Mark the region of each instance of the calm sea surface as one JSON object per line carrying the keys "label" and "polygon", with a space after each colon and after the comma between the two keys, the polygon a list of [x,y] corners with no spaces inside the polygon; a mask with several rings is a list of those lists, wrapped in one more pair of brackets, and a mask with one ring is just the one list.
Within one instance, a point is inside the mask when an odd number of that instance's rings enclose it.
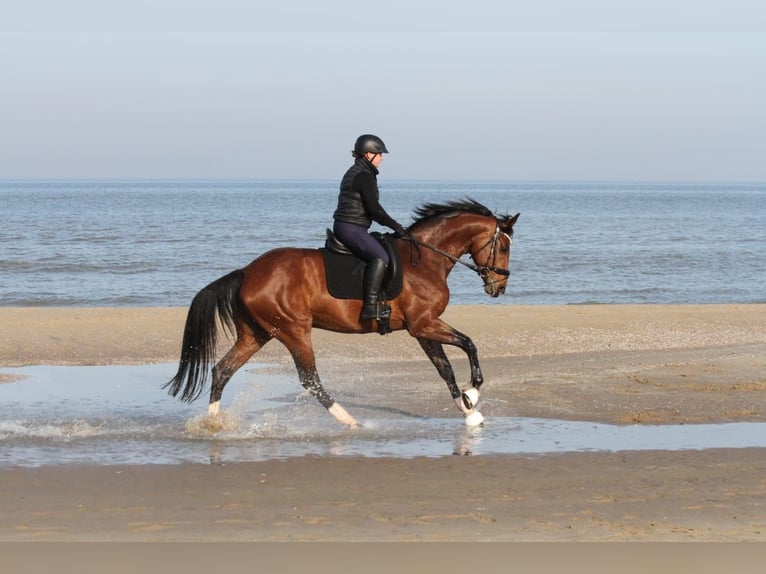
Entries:
{"label": "calm sea surface", "polygon": [[[708,184],[389,182],[381,179],[382,203],[395,218],[406,224],[419,204],[472,197],[496,212],[521,212],[512,253],[510,285],[505,296],[495,301],[484,295],[477,275],[458,265],[450,275],[451,303],[522,304],[642,303],[766,303],[766,184]],[[185,306],[205,284],[276,246],[321,246],[335,207],[338,182],[0,182],[0,306]]]}
{"label": "calm sea surface", "polygon": [[28,367],[5,370],[25,379],[0,385],[0,480],[6,468],[78,464],[117,465],[245,462],[306,456],[425,457],[522,454],[529,455],[587,451],[684,450],[766,447],[766,423],[751,423],[615,426],[602,423],[495,416],[497,403],[487,391],[480,408],[487,418],[483,427],[467,428],[444,388],[445,418],[425,417],[362,401],[363,385],[352,395],[335,394],[364,425],[353,432],[336,422],[317,401],[302,391],[296,377],[273,376],[248,367],[237,372],[224,393],[224,405],[230,424],[221,433],[208,432],[201,423],[206,409],[205,400],[189,405],[170,399],[158,385],[176,371],[175,363],[137,366]]}

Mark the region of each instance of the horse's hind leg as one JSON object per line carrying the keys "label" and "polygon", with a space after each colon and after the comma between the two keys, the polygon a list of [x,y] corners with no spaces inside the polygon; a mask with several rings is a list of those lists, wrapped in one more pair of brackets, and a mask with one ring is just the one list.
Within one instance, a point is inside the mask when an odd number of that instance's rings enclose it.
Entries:
{"label": "horse's hind leg", "polygon": [[340,422],[351,428],[361,426],[340,404],[334,401],[322,386],[316,366],[315,357],[311,343],[310,332],[297,334],[291,337],[285,333],[281,333],[280,340],[289,350],[294,360],[301,384],[314,397]]}
{"label": "horse's hind leg", "polygon": [[263,329],[237,324],[237,340],[232,348],[217,364],[212,371],[213,379],[211,389],[208,414],[214,416],[220,411],[220,402],[224,388],[236,371],[244,365],[252,356],[272,338]]}

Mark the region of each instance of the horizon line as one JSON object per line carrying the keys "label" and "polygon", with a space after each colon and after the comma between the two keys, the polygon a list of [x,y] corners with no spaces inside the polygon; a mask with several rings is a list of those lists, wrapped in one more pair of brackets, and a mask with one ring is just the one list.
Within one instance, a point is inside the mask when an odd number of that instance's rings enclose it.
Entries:
{"label": "horizon line", "polygon": [[[28,177],[8,178],[0,177],[0,184],[24,183],[172,183],[314,183],[338,183],[336,178],[328,178],[238,177],[116,177]],[[445,183],[463,184],[467,183],[490,184],[615,184],[688,185],[748,185],[753,186],[766,185],[766,180],[723,180],[665,179],[588,179],[565,178],[559,179],[498,179],[486,178],[472,179],[468,178],[450,179],[410,178],[384,179],[388,183],[412,182],[421,183]]]}

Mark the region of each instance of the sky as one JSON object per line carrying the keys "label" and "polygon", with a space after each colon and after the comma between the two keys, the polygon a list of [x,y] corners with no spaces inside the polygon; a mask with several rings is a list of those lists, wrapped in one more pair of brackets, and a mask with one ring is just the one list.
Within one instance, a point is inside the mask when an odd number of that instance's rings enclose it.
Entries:
{"label": "sky", "polygon": [[259,0],[51,1],[29,0],[0,8],[0,179],[339,179],[351,161],[350,151],[358,134],[373,133],[383,138],[390,152],[381,166],[381,178],[401,180],[766,182],[766,1],[646,0],[633,2],[584,0],[358,1]]}

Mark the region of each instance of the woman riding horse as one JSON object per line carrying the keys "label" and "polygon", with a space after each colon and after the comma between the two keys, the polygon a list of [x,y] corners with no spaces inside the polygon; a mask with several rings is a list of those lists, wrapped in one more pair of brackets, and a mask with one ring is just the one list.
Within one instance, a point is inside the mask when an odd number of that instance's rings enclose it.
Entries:
{"label": "woman riding horse", "polygon": [[354,165],[349,168],[342,179],[334,219],[333,234],[356,255],[367,262],[363,281],[364,295],[361,320],[387,318],[390,314],[390,306],[384,301],[378,301],[381,287],[389,261],[389,255],[380,243],[368,233],[373,221],[393,229],[397,238],[406,235],[404,228],[391,217],[380,204],[377,182],[378,168],[382,161],[384,153],[389,153],[381,138],[371,134],[364,134],[357,138],[352,154],[355,159]]}

